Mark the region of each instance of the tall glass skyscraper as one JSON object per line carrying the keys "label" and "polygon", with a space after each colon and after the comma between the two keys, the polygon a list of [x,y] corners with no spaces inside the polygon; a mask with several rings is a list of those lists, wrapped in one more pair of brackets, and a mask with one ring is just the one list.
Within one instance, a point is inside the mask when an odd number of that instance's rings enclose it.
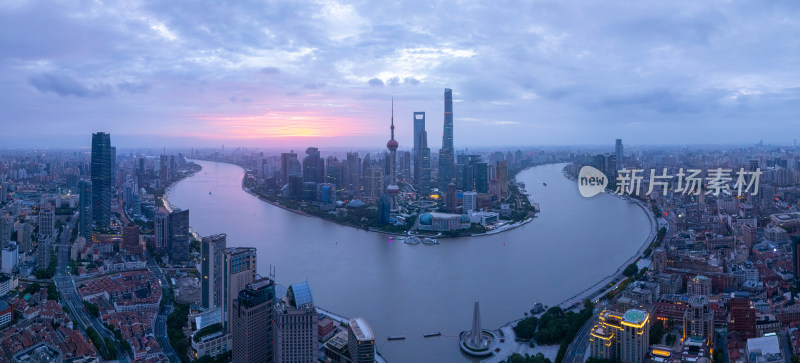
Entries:
{"label": "tall glass skyscraper", "polygon": [[91,240],[93,213],[92,207],[93,201],[92,197],[93,185],[91,181],[85,180],[81,180],[79,183],[79,201],[80,205],[79,226],[79,233],[89,241]]}
{"label": "tall glass skyscraper", "polygon": [[413,112],[414,124],[414,179],[419,191],[423,193],[428,193],[430,186],[430,180],[431,176],[430,167],[430,150],[427,144],[427,133],[425,127],[425,112]]}
{"label": "tall glass skyscraper", "polygon": [[97,227],[106,228],[110,226],[112,188],[112,152],[110,138],[110,134],[102,132],[92,134],[91,169],[92,193],[92,205],[93,221]]}
{"label": "tall glass skyscraper", "polygon": [[440,190],[446,190],[448,184],[455,182],[455,174],[454,169],[455,165],[454,158],[453,133],[453,120],[452,93],[452,89],[445,89],[444,94],[444,120],[442,146],[439,153],[439,180]]}

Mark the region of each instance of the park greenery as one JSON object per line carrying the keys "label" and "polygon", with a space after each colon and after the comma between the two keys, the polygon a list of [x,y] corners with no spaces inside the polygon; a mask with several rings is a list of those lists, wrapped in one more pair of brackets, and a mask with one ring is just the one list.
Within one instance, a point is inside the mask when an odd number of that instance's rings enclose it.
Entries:
{"label": "park greenery", "polygon": [[632,263],[625,268],[623,272],[623,275],[627,277],[631,277],[637,273],[638,271],[638,266],[635,264],[637,263]]}
{"label": "park greenery", "polygon": [[167,318],[167,334],[169,338],[170,344],[184,363],[189,362],[188,351],[191,345],[189,340],[182,331],[188,322],[189,304],[176,304],[172,313]]}
{"label": "park greenery", "polygon": [[660,246],[665,236],[667,231],[665,227],[663,227],[658,230],[656,238],[655,238],[644,252],[644,257],[649,257],[653,250],[659,246]]}
{"label": "park greenery", "polygon": [[[534,317],[529,317],[520,321],[513,329],[519,340],[526,340],[533,339],[538,345],[547,345],[560,344],[559,350],[555,361],[560,362],[563,360],[568,346],[582,326],[593,316],[594,308],[594,304],[588,299],[583,302],[583,309],[577,313],[573,311],[565,311],[561,308],[557,306],[550,308],[538,318]],[[537,360],[517,360],[520,362],[540,362]],[[523,357],[521,356],[517,359],[537,359],[534,357]]]}
{"label": "park greenery", "polygon": [[522,355],[518,353],[515,353],[508,358],[507,361],[509,363],[551,363],[551,360],[547,358],[540,352],[532,356],[528,354]]}
{"label": "park greenery", "polygon": [[649,331],[650,341],[650,345],[656,344],[660,344],[665,332],[664,329],[664,325],[660,322],[656,322],[651,326]]}

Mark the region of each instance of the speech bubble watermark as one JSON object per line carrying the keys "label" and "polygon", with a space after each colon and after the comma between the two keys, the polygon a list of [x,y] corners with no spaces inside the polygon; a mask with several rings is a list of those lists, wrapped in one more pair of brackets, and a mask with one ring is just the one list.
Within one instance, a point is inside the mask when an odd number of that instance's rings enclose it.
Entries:
{"label": "speech bubble watermark", "polygon": [[578,188],[581,195],[588,198],[600,193],[603,193],[608,184],[608,177],[601,171],[591,166],[584,166],[579,170],[578,181]]}

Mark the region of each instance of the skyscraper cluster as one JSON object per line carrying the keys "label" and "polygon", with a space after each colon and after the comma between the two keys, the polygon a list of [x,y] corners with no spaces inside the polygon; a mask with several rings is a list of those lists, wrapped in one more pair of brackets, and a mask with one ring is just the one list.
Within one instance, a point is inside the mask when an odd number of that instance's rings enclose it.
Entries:
{"label": "skyscraper cluster", "polygon": [[189,210],[174,209],[171,213],[161,207],[156,213],[154,219],[154,244],[157,252],[167,255],[171,264],[176,265],[182,265],[189,261],[189,248],[191,240],[189,225]]}

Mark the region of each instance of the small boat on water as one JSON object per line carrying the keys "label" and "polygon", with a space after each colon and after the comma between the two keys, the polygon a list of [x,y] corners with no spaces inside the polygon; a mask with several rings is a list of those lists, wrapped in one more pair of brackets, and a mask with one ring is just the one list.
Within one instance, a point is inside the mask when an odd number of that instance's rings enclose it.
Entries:
{"label": "small boat on water", "polygon": [[404,238],[404,243],[409,244],[419,244],[421,241],[419,237],[411,235],[408,236]]}
{"label": "small boat on water", "polygon": [[439,244],[438,240],[434,238],[427,237],[422,240],[422,243],[432,245]]}
{"label": "small boat on water", "polygon": [[402,335],[391,335],[387,337],[387,340],[402,340],[406,339],[406,336]]}
{"label": "small boat on water", "polygon": [[442,335],[440,331],[439,333],[438,331],[436,332],[428,332],[423,335],[425,338],[432,337],[440,336]]}
{"label": "small boat on water", "polygon": [[543,186],[547,186],[546,182],[543,182]]}

